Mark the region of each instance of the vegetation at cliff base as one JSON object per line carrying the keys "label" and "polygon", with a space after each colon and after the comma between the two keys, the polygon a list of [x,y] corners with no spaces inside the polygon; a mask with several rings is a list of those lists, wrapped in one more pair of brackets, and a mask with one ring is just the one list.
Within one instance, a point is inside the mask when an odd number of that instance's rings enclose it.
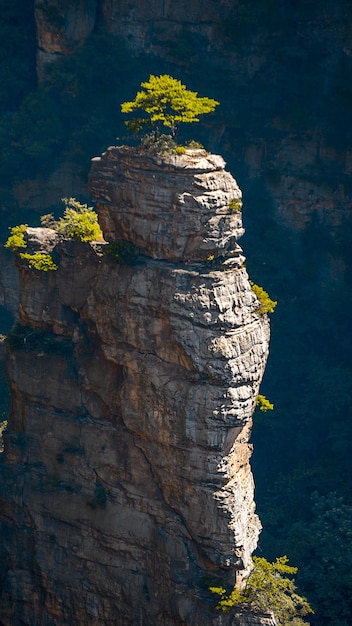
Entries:
{"label": "vegetation at cliff base", "polygon": [[99,225],[97,213],[93,209],[86,204],[83,204],[71,197],[61,199],[65,205],[64,215],[57,220],[54,218],[53,214],[48,214],[41,217],[41,222],[43,226],[50,228],[56,231],[65,238],[69,238],[79,240],[84,242],[104,239]]}
{"label": "vegetation at cliff base", "polygon": [[209,587],[211,591],[219,596],[217,609],[226,612],[238,606],[262,613],[274,613],[279,626],[303,626],[308,623],[302,618],[313,612],[306,598],[298,594],[293,577],[297,572],[297,568],[289,565],[287,556],[281,556],[271,563],[263,557],[253,557],[253,568],[242,591],[235,589],[228,591],[223,587]]}
{"label": "vegetation at cliff base", "polygon": [[198,93],[190,90],[178,80],[166,74],[161,76],[150,75],[149,80],[141,83],[142,90],[137,92],[134,100],[121,103],[121,113],[133,113],[140,110],[145,114],[125,122],[126,126],[135,134],[146,128],[158,135],[162,126],[170,130],[172,137],[176,137],[180,123],[193,123],[199,121],[199,115],[210,113],[214,111],[219,102],[207,97],[199,97]]}

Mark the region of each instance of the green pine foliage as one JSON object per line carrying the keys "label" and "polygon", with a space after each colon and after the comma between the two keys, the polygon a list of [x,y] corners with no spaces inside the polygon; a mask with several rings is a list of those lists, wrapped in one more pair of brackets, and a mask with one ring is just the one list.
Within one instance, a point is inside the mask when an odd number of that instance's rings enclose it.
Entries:
{"label": "green pine foliage", "polygon": [[51,254],[45,253],[37,252],[32,254],[28,253],[20,253],[20,258],[28,261],[29,268],[35,269],[39,271],[44,271],[44,272],[57,270],[58,266],[55,262]]}
{"label": "green pine foliage", "polygon": [[24,238],[24,234],[28,226],[27,224],[22,224],[17,226],[12,227],[10,231],[10,235],[4,245],[5,248],[14,251],[20,248],[24,249],[28,246]]}
{"label": "green pine foliage", "polygon": [[242,207],[242,200],[239,198],[233,198],[229,203],[228,205],[229,209],[236,211],[240,211]]}
{"label": "green pine foliage", "polygon": [[138,133],[146,127],[160,134],[160,128],[165,127],[170,130],[172,137],[176,136],[180,123],[193,123],[199,121],[199,115],[210,113],[214,111],[219,102],[207,97],[199,97],[197,93],[188,89],[177,79],[166,74],[161,76],[150,75],[149,80],[141,83],[142,90],[137,92],[134,100],[121,103],[121,113],[133,113],[137,111],[143,111],[142,116],[125,122],[126,126],[134,133]]}
{"label": "green pine foliage", "polygon": [[252,290],[256,296],[259,301],[260,305],[256,311],[256,313],[260,314],[273,313],[275,308],[277,304],[277,301],[273,301],[270,297],[268,293],[260,286],[250,281],[251,286]]}
{"label": "green pine foliage", "polygon": [[223,586],[215,587],[209,587],[211,591],[219,596],[219,601],[217,605],[218,610],[226,612],[237,606],[247,607],[259,613],[274,613],[279,626],[306,626],[307,623],[304,618],[313,611],[306,598],[298,594],[293,577],[297,572],[297,568],[289,565],[287,556],[281,556],[271,563],[263,557],[253,557],[253,569],[247,580],[243,592],[233,588],[229,593]]}
{"label": "green pine foliage", "polygon": [[259,409],[260,411],[265,412],[269,411],[274,409],[274,404],[269,401],[266,397],[266,396],[262,394],[258,394],[257,398],[256,399],[256,405]]}
{"label": "green pine foliage", "polygon": [[91,241],[101,241],[103,238],[102,232],[98,223],[98,217],[96,212],[86,204],[82,204],[73,197],[61,199],[65,205],[64,215],[56,221],[52,213],[42,216],[41,221],[43,226],[54,229],[65,238],[69,238],[79,240],[84,242]]}
{"label": "green pine foliage", "polygon": [[[84,242],[91,241],[102,241],[103,237],[102,232],[98,223],[98,217],[96,212],[86,204],[82,204],[74,198],[62,198],[65,205],[64,215],[56,221],[52,213],[41,217],[41,222],[44,227],[51,228],[57,232],[64,238],[79,240]],[[28,266],[33,269],[45,272],[59,269],[51,254],[39,251],[34,253],[20,252],[20,258],[28,262]],[[27,228],[27,224],[11,227],[9,236],[4,247],[15,252],[21,249],[27,249],[27,244],[24,235]]]}

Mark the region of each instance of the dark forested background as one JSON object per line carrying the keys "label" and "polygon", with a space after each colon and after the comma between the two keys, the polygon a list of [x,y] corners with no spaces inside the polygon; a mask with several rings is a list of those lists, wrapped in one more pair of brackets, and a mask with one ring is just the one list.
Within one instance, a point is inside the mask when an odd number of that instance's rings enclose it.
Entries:
{"label": "dark forested background", "polygon": [[[188,87],[222,102],[215,113],[202,123],[180,132],[180,142],[191,137],[201,141],[207,149],[221,153],[243,191],[246,234],[242,241],[251,278],[263,286],[279,304],[272,318],[271,351],[262,391],[274,404],[274,412],[255,414],[253,463],[258,511],[264,527],[258,552],[270,559],[285,553],[299,569],[298,584],[317,612],[310,622],[320,626],[350,626],[352,622],[352,423],[350,410],[352,349],[351,315],[352,195],[352,4],[347,0],[313,2],[309,0],[257,0],[219,1],[217,16],[213,0],[203,0],[213,11],[207,36],[196,20],[179,24],[166,17],[138,49],[116,29],[109,29],[99,6],[92,34],[48,64],[37,82],[36,33],[33,2],[0,0],[0,144],[1,148],[0,191],[1,241],[6,239],[9,226],[25,222],[39,224],[39,214],[60,210],[60,197],[73,195],[82,201],[89,200],[87,181],[91,158],[112,144],[128,142],[119,104],[133,97],[140,83],[151,74],[168,73],[182,80]],[[59,2],[43,2],[47,18],[60,33],[66,24]],[[0,332],[7,332],[13,320],[4,295],[0,318]],[[5,415],[8,396],[4,380],[1,384],[1,413]],[[136,23],[141,2],[136,0]],[[8,262],[7,252],[2,252],[3,264]]]}

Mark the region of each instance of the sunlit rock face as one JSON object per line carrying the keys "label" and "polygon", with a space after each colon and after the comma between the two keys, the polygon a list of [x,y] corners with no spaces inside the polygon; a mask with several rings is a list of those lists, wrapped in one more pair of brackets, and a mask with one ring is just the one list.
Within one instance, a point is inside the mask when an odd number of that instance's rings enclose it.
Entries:
{"label": "sunlit rock face", "polygon": [[[15,624],[154,625],[219,625],[220,621],[207,587],[209,579],[235,583],[248,568],[260,529],[253,497],[253,480],[249,464],[251,419],[268,352],[269,328],[267,317],[256,313],[259,304],[251,289],[238,239],[243,233],[239,204],[240,190],[219,156],[188,150],[185,155],[161,157],[125,148],[111,148],[92,164],[90,183],[106,241],[126,241],[138,248],[138,255],[122,263],[106,252],[108,245],[58,240],[43,229],[27,229],[28,249],[48,249],[58,262],[59,270],[45,273],[30,269],[19,259],[21,333],[12,338],[8,358],[8,374],[12,390],[12,405],[2,462],[5,482],[1,489],[2,554],[1,559],[2,593],[0,619],[4,626]],[[223,616],[221,624],[242,624],[241,617]]]}
{"label": "sunlit rock face", "polygon": [[136,151],[126,147],[109,149],[103,156],[93,160],[91,175],[91,187],[99,207],[100,220],[106,237],[110,240],[127,239],[141,248],[151,258],[173,261],[205,260],[210,256],[224,255],[227,250],[234,250],[237,239],[243,234],[241,210],[229,210],[229,203],[235,201],[241,207],[241,193],[235,180],[224,168],[225,164],[221,156],[208,154],[203,150],[189,150],[183,155],[156,156],[142,151],[136,159]]}

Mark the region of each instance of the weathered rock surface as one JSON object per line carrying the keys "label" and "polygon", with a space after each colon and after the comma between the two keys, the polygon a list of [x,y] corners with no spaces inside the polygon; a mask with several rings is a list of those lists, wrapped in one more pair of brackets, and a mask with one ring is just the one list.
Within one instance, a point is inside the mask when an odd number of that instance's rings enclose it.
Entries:
{"label": "weathered rock surface", "polygon": [[[2,462],[1,513],[1,567],[2,591],[0,619],[4,626],[16,624],[85,625],[161,625],[270,624],[255,615],[252,622],[216,613],[205,582],[210,578],[234,583],[249,566],[260,529],[253,498],[253,480],[249,465],[251,417],[268,353],[269,326],[266,316],[256,314],[258,303],[250,285],[237,239],[242,233],[241,214],[228,208],[228,201],[241,193],[219,157],[197,153],[158,159],[115,148],[93,162],[91,181],[106,238],[127,240],[138,245],[141,251],[134,265],[117,264],[100,245],[70,241],[59,242],[53,250],[59,259],[59,270],[45,273],[29,270],[24,261],[19,261],[21,334],[13,340],[8,359],[8,371],[12,392],[12,405]],[[51,232],[32,229],[28,233],[29,249],[47,240],[52,248]]]}
{"label": "weathered rock surface", "polygon": [[100,220],[106,237],[110,240],[127,239],[140,248],[144,253],[153,258],[172,260],[205,260],[211,255],[223,255],[228,249],[233,250],[237,240],[243,233],[241,212],[229,209],[229,202],[241,199],[241,193],[234,178],[224,169],[225,163],[220,156],[207,154],[205,150],[188,150],[185,155],[155,156],[142,152],[137,159],[134,149],[112,147],[101,157],[94,159],[90,178],[92,192],[98,204]]}
{"label": "weathered rock surface", "polygon": [[96,20],[97,0],[78,0],[76,3],[69,0],[35,0],[35,16],[37,28],[37,34],[38,50],[37,55],[38,75],[42,75],[46,65],[54,61],[59,56],[70,54],[81,45],[92,31],[95,25]]}

